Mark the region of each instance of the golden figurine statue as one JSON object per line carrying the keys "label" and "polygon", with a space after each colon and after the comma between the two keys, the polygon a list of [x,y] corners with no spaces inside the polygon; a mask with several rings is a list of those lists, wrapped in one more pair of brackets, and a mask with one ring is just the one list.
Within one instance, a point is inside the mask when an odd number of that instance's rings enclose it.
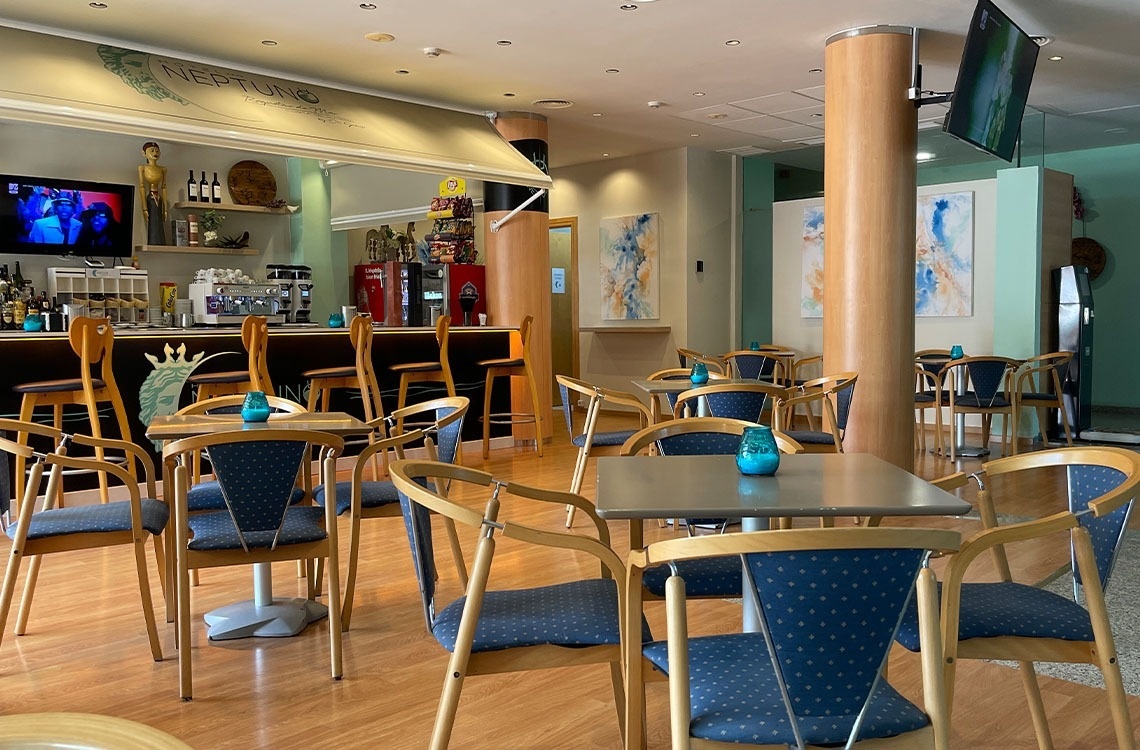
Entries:
{"label": "golden figurine statue", "polygon": [[155,142],[145,142],[142,147],[142,153],[147,163],[138,167],[140,195],[147,232],[147,243],[153,245],[167,245],[165,228],[167,223],[168,212],[166,176],[167,168],[158,164],[161,153],[159,145]]}

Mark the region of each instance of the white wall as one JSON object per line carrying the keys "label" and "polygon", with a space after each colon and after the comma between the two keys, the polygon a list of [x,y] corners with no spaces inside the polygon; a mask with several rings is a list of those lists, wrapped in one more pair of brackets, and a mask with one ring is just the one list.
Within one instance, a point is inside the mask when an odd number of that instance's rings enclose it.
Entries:
{"label": "white wall", "polygon": [[[955,344],[961,345],[967,353],[987,354],[993,352],[996,245],[996,179],[918,187],[918,195],[958,192],[974,192],[974,242],[973,315],[969,317],[917,317],[915,327],[915,349],[947,348]],[[773,341],[792,347],[802,354],[819,354],[822,350],[822,318],[800,318],[800,288],[802,264],[803,211],[805,207],[822,205],[822,198],[775,203],[773,207]]]}
{"label": "white wall", "polygon": [[[687,149],[677,149],[556,169],[550,203],[550,217],[578,217],[579,316],[581,327],[616,325],[611,321],[602,321],[599,276],[600,219],[648,212],[660,214],[660,314],[658,320],[632,321],[628,324],[670,326],[669,334],[597,333],[585,332],[580,335],[581,378],[592,383],[629,391],[629,379],[644,377],[654,370],[677,365],[676,347],[687,346],[720,352],[728,346],[732,310],[730,277],[733,252],[731,226],[735,211],[731,201],[731,156]],[[697,277],[694,261],[704,259],[706,272]]]}

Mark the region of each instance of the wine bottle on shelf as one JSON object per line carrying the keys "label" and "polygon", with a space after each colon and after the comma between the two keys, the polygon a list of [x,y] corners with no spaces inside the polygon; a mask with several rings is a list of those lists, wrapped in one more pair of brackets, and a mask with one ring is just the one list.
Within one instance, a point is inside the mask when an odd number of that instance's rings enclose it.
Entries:
{"label": "wine bottle on shelf", "polygon": [[199,184],[199,200],[202,202],[210,202],[211,189],[206,177],[206,172],[202,170],[202,177]]}
{"label": "wine bottle on shelf", "polygon": [[199,200],[199,187],[197,182],[194,177],[194,172],[190,169],[190,176],[187,183],[187,198],[189,201],[196,202]]}
{"label": "wine bottle on shelf", "polygon": [[212,203],[222,203],[222,189],[219,181],[217,172],[213,172],[213,180],[211,184],[212,190]]}
{"label": "wine bottle on shelf", "polygon": [[26,279],[22,275],[20,267],[20,261],[15,261],[15,269],[11,281],[12,286],[14,286],[16,290],[22,290],[27,283]]}

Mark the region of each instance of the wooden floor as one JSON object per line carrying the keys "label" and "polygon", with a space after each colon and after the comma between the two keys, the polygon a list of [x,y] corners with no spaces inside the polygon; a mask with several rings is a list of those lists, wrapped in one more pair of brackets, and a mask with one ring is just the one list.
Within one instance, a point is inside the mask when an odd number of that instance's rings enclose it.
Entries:
{"label": "wooden floor", "polygon": [[[131,559],[127,549],[55,556],[45,561],[27,635],[11,636],[15,607],[0,649],[0,713],[67,711],[107,714],[140,721],[171,733],[200,750],[215,748],[421,748],[427,745],[447,656],[426,630],[402,525],[393,519],[366,523],[365,547],[352,630],[344,637],[345,678],[337,683],[329,678],[327,622],[315,624],[298,637],[208,643],[200,623],[193,628],[194,701],[180,702],[173,626],[162,626],[163,663],[152,662],[146,642]],[[466,685],[451,746],[455,748],[619,748],[620,739],[607,670],[599,666],[470,679]],[[953,724],[954,748],[974,750],[1036,748],[1018,675],[996,664],[961,663]],[[1103,691],[1042,677],[1043,692],[1057,748],[1115,748]],[[597,567],[575,553],[521,554],[517,546],[502,541],[491,586],[508,587],[569,579]],[[567,487],[574,457],[564,433],[557,434],[544,459],[536,459],[531,450],[496,450],[486,468],[497,476],[540,486]],[[249,569],[205,571],[192,599],[195,615],[250,595]],[[691,628],[704,632],[728,632],[740,628],[740,606],[704,601],[692,609]],[[1021,488],[1025,499],[999,508],[1010,515],[1042,515],[1061,507],[1055,483]],[[1042,577],[1066,562],[1067,549],[1061,544],[1013,553],[1016,566],[1032,577]],[[668,748],[666,685],[653,684],[649,691],[650,748]],[[892,680],[913,699],[919,696],[917,658],[899,649],[890,666]],[[564,517],[557,511],[504,507],[504,515],[532,525],[558,529]],[[275,594],[302,594],[294,564],[275,565]],[[943,459],[924,454],[916,459],[916,473],[930,479],[954,469]],[[458,585],[443,551],[442,596],[453,595]],[[649,604],[654,634],[664,637],[662,604]],[[625,549],[627,537],[623,524],[612,524],[615,548]],[[972,530],[975,522],[938,519],[940,524]],[[1140,698],[1130,701],[1134,725],[1140,725]],[[465,462],[480,466],[478,449],[468,449]],[[650,540],[673,532],[655,528],[646,529]],[[592,467],[582,492],[593,497]],[[980,462],[965,460],[960,467],[977,467]]]}

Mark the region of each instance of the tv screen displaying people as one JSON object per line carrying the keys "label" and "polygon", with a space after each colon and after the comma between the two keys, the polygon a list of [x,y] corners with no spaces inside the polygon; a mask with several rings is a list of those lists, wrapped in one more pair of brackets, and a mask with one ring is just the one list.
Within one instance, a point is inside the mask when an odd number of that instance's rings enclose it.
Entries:
{"label": "tv screen displaying people", "polygon": [[4,189],[0,207],[0,252],[119,256],[130,255],[131,242],[133,187],[42,178],[9,178],[1,178]]}

